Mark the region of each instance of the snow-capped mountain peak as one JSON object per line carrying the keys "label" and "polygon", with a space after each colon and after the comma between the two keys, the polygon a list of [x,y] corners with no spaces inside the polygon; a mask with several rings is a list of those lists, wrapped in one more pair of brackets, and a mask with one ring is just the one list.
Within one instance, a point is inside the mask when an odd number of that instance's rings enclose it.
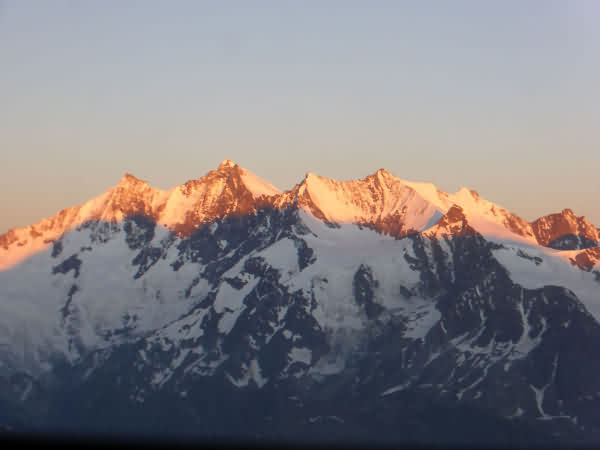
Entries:
{"label": "snow-capped mountain peak", "polygon": [[233,177],[234,181],[241,184],[246,190],[250,192],[253,197],[257,199],[264,196],[266,197],[281,194],[280,190],[271,184],[262,179],[250,171],[240,166],[230,159],[224,159],[219,165],[216,172],[224,174],[228,177]]}
{"label": "snow-capped mountain peak", "polygon": [[245,214],[257,209],[261,205],[266,197],[277,195],[280,191],[248,170],[241,167],[229,159],[225,159],[218,167],[199,179],[189,181],[168,191],[164,196],[161,203],[156,207],[158,220],[167,227],[179,233],[188,233],[196,229],[199,225],[218,218],[222,218],[230,214]]}
{"label": "snow-capped mountain peak", "polygon": [[306,210],[316,217],[329,223],[365,225],[386,233],[398,236],[405,235],[409,232],[421,231],[436,222],[442,214],[435,206],[430,204],[411,188],[383,168],[362,179],[341,182],[308,172],[303,181],[291,190],[283,194],[276,202],[276,206],[296,205]]}

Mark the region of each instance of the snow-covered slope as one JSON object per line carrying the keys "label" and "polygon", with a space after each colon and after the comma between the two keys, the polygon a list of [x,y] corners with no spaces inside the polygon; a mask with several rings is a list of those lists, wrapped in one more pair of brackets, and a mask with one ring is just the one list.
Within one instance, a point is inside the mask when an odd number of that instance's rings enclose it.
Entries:
{"label": "snow-covered slope", "polygon": [[[33,374],[47,368],[50,361],[64,359],[72,361],[91,349],[104,347],[131,331],[134,335],[158,328],[179,316],[189,309],[190,303],[186,298],[183,284],[194,277],[189,267],[175,273],[169,265],[174,247],[169,245],[174,241],[163,227],[157,227],[143,244],[164,252],[164,259],[159,259],[152,269],[152,275],[142,279],[135,277],[141,266],[136,261],[141,249],[132,243],[132,237],[145,232],[133,223],[107,225],[104,221],[66,233],[56,244],[36,254],[19,265],[0,271],[0,315],[2,316],[0,342],[3,348],[19,348],[18,352],[10,352],[1,359],[4,366],[25,367]],[[194,292],[205,293],[206,283],[195,286]]]}
{"label": "snow-covered slope", "polygon": [[432,183],[420,183],[404,181],[404,183],[419,192],[422,197],[439,208],[445,214],[454,205],[459,205],[472,226],[479,232],[493,239],[504,240],[515,240],[521,242],[536,243],[531,227],[526,221],[511,213],[501,206],[480,197],[476,191],[463,187],[453,194],[449,194],[439,190]]}

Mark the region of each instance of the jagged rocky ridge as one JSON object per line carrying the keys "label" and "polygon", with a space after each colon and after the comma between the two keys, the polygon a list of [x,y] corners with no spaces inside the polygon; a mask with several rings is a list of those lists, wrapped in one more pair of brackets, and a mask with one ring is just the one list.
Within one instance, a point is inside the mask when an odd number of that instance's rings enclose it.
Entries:
{"label": "jagged rocky ridge", "polygon": [[559,251],[545,246],[561,237],[546,231],[555,218],[530,224],[465,189],[449,196],[428,185],[405,182],[382,170],[364,180],[340,183],[310,174],[290,191],[284,194],[227,160],[215,172],[164,193],[127,174],[116,188],[82,207],[66,210],[52,220],[3,236],[5,262],[14,250],[30,247],[37,250],[0,272],[0,336],[2,340],[0,408],[3,427],[178,434],[193,436],[294,437],[377,439],[403,441],[488,442],[492,435],[506,443],[598,442],[599,370],[594,357],[598,345],[600,276],[596,246]]}

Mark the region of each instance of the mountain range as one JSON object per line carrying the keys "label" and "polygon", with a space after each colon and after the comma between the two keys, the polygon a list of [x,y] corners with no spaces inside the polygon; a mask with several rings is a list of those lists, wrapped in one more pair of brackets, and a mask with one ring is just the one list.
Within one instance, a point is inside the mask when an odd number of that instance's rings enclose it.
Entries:
{"label": "mountain range", "polygon": [[430,184],[405,181],[382,169],[363,179],[340,182],[311,173],[285,193],[228,159],[214,171],[164,192],[127,173],[114,188],[82,205],[62,210],[56,216],[0,236],[0,425],[4,429],[170,436],[382,441],[387,442],[536,445],[600,443],[600,358],[600,229],[569,209],[528,222],[466,187],[451,195]]}

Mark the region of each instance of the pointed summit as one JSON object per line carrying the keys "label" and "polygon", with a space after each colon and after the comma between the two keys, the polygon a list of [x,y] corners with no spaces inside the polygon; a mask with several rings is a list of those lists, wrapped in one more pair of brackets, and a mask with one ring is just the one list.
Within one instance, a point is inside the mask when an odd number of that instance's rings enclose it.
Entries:
{"label": "pointed summit", "polygon": [[219,165],[217,169],[218,170],[225,170],[230,169],[238,165],[231,160],[229,159],[224,159]]}
{"label": "pointed summit", "polygon": [[144,185],[148,185],[145,181],[138,178],[132,174],[128,172],[126,172],[121,178],[117,186],[122,187],[135,186]]}
{"label": "pointed summit", "polygon": [[125,172],[123,176],[121,178],[120,183],[135,181],[140,181],[139,179],[129,172]]}
{"label": "pointed summit", "polygon": [[197,179],[188,181],[184,184],[172,189],[162,203],[156,205],[160,212],[159,221],[178,233],[187,234],[193,231],[202,224],[229,216],[235,215],[239,216],[249,214],[268,203],[267,198],[281,193],[273,186],[229,159],[225,159],[219,164],[218,168]]}
{"label": "pointed summit", "polygon": [[397,178],[393,176],[389,171],[384,168],[379,168],[374,174],[370,176],[374,178],[383,186],[384,186],[388,183],[393,183],[402,182]]}
{"label": "pointed summit", "polygon": [[389,176],[393,176],[388,170],[384,168],[379,168],[375,173],[376,175]]}

